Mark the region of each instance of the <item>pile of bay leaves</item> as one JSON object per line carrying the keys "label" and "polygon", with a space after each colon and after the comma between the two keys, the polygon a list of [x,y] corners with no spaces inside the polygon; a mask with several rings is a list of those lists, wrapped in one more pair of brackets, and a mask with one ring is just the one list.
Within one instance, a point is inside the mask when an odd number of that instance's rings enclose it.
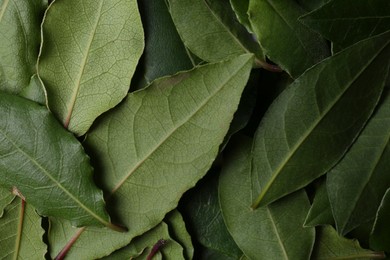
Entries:
{"label": "pile of bay leaves", "polygon": [[378,259],[390,254],[390,0],[138,0],[0,0],[0,259],[312,259]]}

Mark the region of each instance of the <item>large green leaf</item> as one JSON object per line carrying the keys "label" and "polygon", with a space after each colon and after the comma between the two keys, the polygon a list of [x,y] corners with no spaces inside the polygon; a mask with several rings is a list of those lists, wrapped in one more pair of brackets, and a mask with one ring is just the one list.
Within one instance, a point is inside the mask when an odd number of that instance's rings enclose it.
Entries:
{"label": "large green leaf", "polygon": [[53,113],[58,117],[65,127],[78,135],[84,134],[89,128],[96,117],[118,104],[127,94],[133,73],[143,50],[143,31],[136,0],[114,0],[110,1],[100,0],[55,0],[48,8],[42,28],[43,41],[38,66],[40,76],[45,84],[47,90],[48,104]]}
{"label": "large green leaf", "polygon": [[43,243],[42,238],[44,231],[41,226],[41,217],[36,213],[34,208],[17,197],[13,201],[13,202],[6,207],[5,212],[2,218],[0,218],[0,228],[1,232],[0,241],[0,259],[44,259],[44,255],[46,254],[46,245]]}
{"label": "large green leaf", "polygon": [[231,154],[226,158],[226,162],[220,176],[219,189],[219,195],[222,212],[226,225],[236,243],[248,258],[253,259],[309,259],[314,242],[315,234],[314,228],[304,228],[303,223],[310,206],[307,196],[304,191],[300,191],[270,205],[253,210],[250,206],[254,197],[259,191],[259,187],[256,176],[251,175],[250,167],[251,155],[251,139],[237,139],[233,145],[229,147]]}
{"label": "large green leaf", "polygon": [[235,15],[230,5],[229,1],[211,0],[168,0],[170,4],[170,11],[174,22],[178,31],[182,38],[184,43],[192,52],[203,60],[213,62],[222,60],[231,57],[246,53],[255,53],[260,61],[264,60],[260,47],[242,25],[235,19]]}
{"label": "large green leaf", "polygon": [[258,181],[262,188],[261,193],[255,200],[253,206],[265,205],[305,186],[315,179],[328,171],[343,155],[361,130],[373,111],[381,95],[390,65],[390,32],[361,42],[320,63],[308,70],[285,90],[272,104],[264,117],[260,126],[257,131],[253,148],[252,172],[259,177]]}
{"label": "large green leaf", "polygon": [[333,0],[324,5],[320,8],[300,18],[303,23],[313,29],[319,32],[325,37],[334,43],[334,50],[340,50],[366,38],[382,33],[390,29],[390,1],[386,0],[377,0],[373,1],[367,0]]}
{"label": "large green leaf", "polygon": [[0,0],[0,71],[0,90],[15,94],[19,94],[23,89],[29,85],[30,78],[36,71],[36,66],[40,41],[40,26],[44,11],[47,6],[47,0]]}
{"label": "large green leaf", "polygon": [[104,209],[104,203],[101,191],[94,186],[92,179],[92,169],[82,147],[75,137],[64,129],[46,108],[26,99],[0,92],[0,184],[10,190],[14,187],[24,196],[27,202],[32,204],[41,215],[48,215],[70,220],[77,226],[88,225],[109,225],[109,218]]}
{"label": "large green leaf", "polygon": [[[73,231],[63,227],[67,224],[58,224],[59,230],[51,229],[51,237],[56,241],[55,246],[63,245],[78,232],[83,232],[69,252],[69,258],[98,258],[128,244],[130,240],[155,226],[163,219],[165,214],[175,208],[182,194],[194,185],[207,171],[215,158],[232,119],[250,72],[253,61],[253,55],[243,55],[227,61],[203,66],[190,71],[154,81],[148,88],[129,94],[122,104],[102,117],[88,135],[86,143],[94,161],[102,186],[111,194],[108,205],[119,221],[128,227],[129,231],[123,234],[89,227],[83,231]],[[96,244],[105,244],[105,247],[96,247]],[[58,247],[52,253],[57,253]]]}
{"label": "large green leaf", "polygon": [[294,1],[264,0],[250,0],[248,13],[252,28],[258,39],[266,55],[273,61],[295,78],[301,74],[308,68],[320,61],[329,55],[329,51],[326,43],[318,34],[313,32],[298,21],[298,17],[306,12]]}
{"label": "large green leaf", "polygon": [[312,257],[313,260],[320,260],[353,259],[380,259],[384,258],[383,253],[373,251],[361,248],[357,240],[350,240],[343,237],[339,235],[335,229],[331,226],[323,226],[318,229],[315,246],[314,247]]}
{"label": "large green leaf", "polygon": [[327,187],[330,203],[336,224],[337,229],[340,234],[346,234],[354,228],[359,225],[375,218],[375,214],[384,194],[390,186],[390,166],[389,162],[390,154],[390,91],[385,91],[383,101],[358,138],[340,163],[329,172],[327,180]]}
{"label": "large green leaf", "polygon": [[315,196],[312,204],[305,221],[304,226],[308,226],[313,227],[313,226],[329,224],[329,225],[333,225],[334,221],[332,212],[329,201],[326,185],[325,178],[319,185],[319,186],[316,190]]}
{"label": "large green leaf", "polygon": [[380,206],[378,210],[370,238],[370,247],[374,248],[375,250],[379,250],[386,251],[387,254],[390,254],[390,230],[389,226],[390,212],[390,187],[386,192],[381,202]]}
{"label": "large green leaf", "polygon": [[172,75],[179,71],[187,70],[193,67],[189,54],[182,42],[174,25],[165,0],[144,0],[139,2],[139,6],[142,20],[145,32],[145,50],[141,62],[137,68],[137,76],[142,77],[142,84],[137,84],[138,89],[149,84],[154,80],[160,77],[168,75]]}

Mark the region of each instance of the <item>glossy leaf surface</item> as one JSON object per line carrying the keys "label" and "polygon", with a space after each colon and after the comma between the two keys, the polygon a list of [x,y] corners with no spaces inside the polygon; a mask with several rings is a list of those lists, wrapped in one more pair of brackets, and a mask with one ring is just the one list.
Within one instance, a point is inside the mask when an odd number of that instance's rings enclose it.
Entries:
{"label": "glossy leaf surface", "polygon": [[13,202],[6,207],[4,214],[0,219],[0,228],[1,232],[0,241],[0,259],[43,259],[46,252],[46,246],[42,240],[42,238],[44,231],[41,226],[41,217],[36,213],[34,208],[17,197],[13,201]]}
{"label": "glossy leaf surface", "polygon": [[390,218],[390,187],[384,195],[380,205],[377,212],[376,217],[370,238],[370,247],[371,247],[377,250],[386,251],[387,254],[390,254],[390,230],[388,222]]}
{"label": "glossy leaf surface", "polygon": [[89,164],[89,160],[80,144],[75,137],[64,129],[47,109],[31,101],[12,95],[0,93],[0,184],[10,190],[15,186],[28,202],[34,206],[40,214],[54,216],[72,221],[74,225],[109,225],[109,218],[104,209],[104,203],[101,191],[96,188],[92,180],[92,169]]}
{"label": "glossy leaf surface", "polygon": [[300,19],[304,24],[317,31],[323,36],[330,40],[334,43],[334,50],[338,51],[366,38],[368,38],[384,32],[390,30],[390,2],[387,0],[377,0],[373,1],[361,0],[334,0],[328,2],[320,8],[300,18]]}
{"label": "glossy leaf surface", "polygon": [[43,43],[39,60],[39,74],[45,84],[47,91],[49,107],[63,124],[67,128],[78,135],[84,134],[89,128],[96,117],[118,104],[126,95],[129,89],[131,79],[143,50],[143,33],[141,21],[138,11],[136,0],[115,0],[111,1],[99,0],[87,0],[83,1],[73,0],[57,0],[52,3],[46,13],[42,29]]}
{"label": "glossy leaf surface", "polygon": [[258,184],[262,187],[260,195],[255,198],[253,206],[265,205],[307,185],[312,181],[325,173],[338,162],[361,130],[373,111],[381,95],[389,69],[390,61],[390,32],[361,42],[320,63],[308,70],[285,90],[272,104],[263,118],[256,134],[253,149],[252,174],[258,177]]}
{"label": "glossy leaf surface", "polygon": [[47,5],[47,0],[0,0],[0,72],[0,90],[15,94],[19,94],[29,84],[31,76],[36,73],[36,66],[40,41],[40,29],[41,19]]}
{"label": "glossy leaf surface", "polygon": [[318,229],[316,241],[312,257],[313,260],[318,260],[345,259],[381,259],[384,257],[383,253],[373,251],[361,248],[357,240],[351,240],[343,237],[339,235],[335,229],[331,226],[323,226]]}
{"label": "glossy leaf surface", "polygon": [[252,28],[266,55],[294,78],[302,74],[305,70],[323,59],[329,55],[329,51],[327,45],[318,34],[313,32],[298,21],[298,17],[304,14],[304,10],[294,1],[264,0],[250,0],[248,13]]}
{"label": "glossy leaf surface", "polygon": [[335,220],[337,229],[340,234],[346,234],[357,226],[373,219],[384,194],[390,185],[390,166],[389,162],[390,156],[390,91],[384,91],[384,97],[377,110],[364,129],[356,141],[342,160],[328,173],[327,186],[330,203]]}
{"label": "glossy leaf surface", "polygon": [[[130,240],[148,230],[159,223],[167,212],[175,208],[182,194],[196,183],[208,170],[216,155],[230,124],[249,74],[253,60],[253,55],[243,55],[231,60],[203,66],[190,71],[155,81],[147,88],[130,94],[123,103],[98,121],[87,137],[86,143],[93,159],[104,189],[112,194],[107,203],[111,211],[115,212],[119,221],[130,229],[127,233],[122,234],[91,228],[85,230],[69,253],[69,258],[97,258],[128,244]],[[51,229],[53,236],[59,235],[64,238],[63,231]],[[109,243],[109,246],[97,248],[93,245],[97,243]],[[68,238],[73,236],[64,231]],[[54,238],[58,243],[58,238]]]}
{"label": "glossy leaf surface", "polygon": [[236,140],[232,154],[226,159],[228,163],[226,164],[221,173],[219,187],[219,195],[222,212],[226,225],[236,243],[249,259],[308,259],[311,253],[312,247],[314,243],[315,232],[314,228],[304,228],[303,223],[310,206],[308,198],[304,191],[300,191],[270,205],[253,210],[250,206],[260,187],[257,182],[257,176],[251,176],[250,163],[251,140],[245,139]]}
{"label": "glossy leaf surface", "polygon": [[[197,56],[206,61],[213,62],[222,60],[231,57],[246,53],[255,53],[260,60],[264,59],[259,45],[254,41],[252,37],[239,22],[234,19],[235,15],[230,5],[229,1],[209,0],[169,0],[170,6],[170,10],[173,20],[180,35],[185,45]],[[189,6],[191,6],[191,12],[187,11]]]}

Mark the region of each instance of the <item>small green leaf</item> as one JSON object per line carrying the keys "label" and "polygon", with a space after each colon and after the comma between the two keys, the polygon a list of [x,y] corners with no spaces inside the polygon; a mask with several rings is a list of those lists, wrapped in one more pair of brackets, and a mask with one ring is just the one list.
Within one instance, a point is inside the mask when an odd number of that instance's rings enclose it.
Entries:
{"label": "small green leaf", "polygon": [[222,170],[220,177],[219,188],[219,195],[222,212],[226,225],[233,238],[239,247],[249,259],[308,259],[310,255],[314,242],[315,232],[314,228],[304,228],[303,223],[310,206],[308,198],[304,191],[297,192],[281,200],[270,205],[253,210],[250,206],[253,200],[253,196],[259,193],[259,186],[257,182],[257,176],[252,176],[250,169],[251,139],[247,139],[241,138],[236,140],[229,148],[232,153],[226,158],[225,166]]}
{"label": "small green leaf", "polygon": [[169,213],[166,217],[164,221],[168,224],[170,236],[176,241],[183,247],[184,255],[186,259],[193,259],[194,249],[193,245],[192,244],[191,237],[188,232],[186,228],[186,225],[184,221],[182,216],[178,210],[173,210],[173,211]]}
{"label": "small green leaf", "polygon": [[252,37],[240,23],[234,19],[235,15],[230,5],[229,1],[211,0],[169,0],[170,6],[170,11],[174,22],[178,31],[182,38],[185,45],[196,55],[205,61],[214,62],[222,60],[246,53],[254,53],[261,62],[264,58],[259,45],[254,41]]}
{"label": "small green leaf", "polygon": [[304,226],[313,227],[319,225],[327,225],[325,224],[333,225],[334,221],[332,212],[329,201],[325,179],[320,184],[316,191],[312,206],[309,211],[305,221]]}
{"label": "small green leaf", "polygon": [[262,0],[250,0],[248,14],[253,30],[257,37],[264,52],[273,62],[277,63],[280,67],[286,71],[294,78],[300,75],[308,68],[322,60],[330,54],[326,43],[318,34],[311,31],[298,21],[298,17],[304,14],[304,10],[294,1]]}
{"label": "small green leaf", "polygon": [[137,84],[139,89],[149,84],[154,80],[163,76],[171,75],[175,74],[179,71],[190,70],[193,66],[189,54],[181,40],[174,25],[165,0],[144,0],[139,2],[139,6],[145,32],[145,50],[139,67],[137,67],[137,73],[142,74],[143,80],[143,84]]}
{"label": "small green leaf", "polygon": [[0,228],[1,232],[0,243],[0,259],[44,259],[46,252],[46,245],[43,243],[42,238],[44,231],[41,226],[41,217],[36,213],[34,208],[17,197],[6,208],[3,216],[0,220]]}
{"label": "small green leaf", "polygon": [[42,28],[43,41],[38,66],[38,73],[46,86],[49,107],[63,124],[67,128],[78,135],[83,135],[89,128],[94,120],[102,113],[117,105],[127,94],[134,71],[143,50],[143,31],[140,17],[137,6],[136,0],[115,0],[111,1],[97,0],[56,0],[48,7]]}
{"label": "small green leaf", "polygon": [[261,193],[254,201],[253,206],[266,205],[288,194],[305,186],[326,172],[338,162],[357,136],[371,115],[381,95],[390,65],[390,32],[389,32],[361,42],[314,66],[291,84],[272,104],[264,117],[257,131],[253,148],[252,172],[258,179],[259,184],[262,188]]}
{"label": "small green leaf", "polygon": [[365,0],[332,0],[318,9],[301,17],[300,21],[311,28],[319,32],[324,37],[330,40],[334,43],[333,49],[339,51],[361,40],[377,35],[386,31],[390,30],[390,1],[386,0],[377,0],[373,1]]}
{"label": "small green leaf", "polygon": [[47,0],[0,0],[0,74],[2,79],[0,81],[0,91],[6,92],[14,94],[19,94],[23,89],[29,85],[30,77],[36,73],[36,66],[40,41],[40,26],[42,17],[47,5]]}
{"label": "small green leaf", "polygon": [[342,160],[328,173],[327,182],[327,187],[330,203],[336,224],[337,231],[343,235],[347,233],[357,226],[373,219],[384,194],[390,185],[390,166],[389,162],[390,154],[390,91],[385,91],[383,99],[378,108],[356,141]]}
{"label": "small green leaf", "polygon": [[325,260],[348,259],[380,259],[384,258],[383,253],[379,252],[373,252],[373,251],[361,248],[357,240],[353,240],[347,239],[339,235],[335,229],[331,226],[324,226],[318,228],[317,236],[316,241],[311,259],[314,260]]}
{"label": "small green leaf", "polygon": [[390,254],[390,230],[389,226],[390,212],[390,187],[384,195],[376,215],[376,217],[370,238],[370,247],[376,250],[386,251],[387,254]]}
{"label": "small green leaf", "polygon": [[82,147],[75,137],[64,129],[46,108],[26,99],[12,95],[0,93],[0,184],[10,190],[15,186],[29,204],[34,206],[40,214],[54,216],[72,221],[74,225],[109,225],[109,218],[104,209],[104,203],[101,191],[93,185],[92,176],[92,169],[89,163],[89,159],[85,154]]}
{"label": "small green leaf", "polygon": [[[130,231],[124,234],[95,228],[86,228],[69,252],[69,258],[98,258],[126,245],[136,236],[140,235],[160,223],[166,214],[177,206],[178,201],[185,191],[194,186],[197,181],[204,176],[214,160],[236,110],[243,90],[248,79],[253,61],[253,55],[243,55],[233,59],[199,67],[193,70],[154,81],[149,87],[129,94],[122,104],[99,119],[87,137],[86,144],[90,152],[102,186],[110,195],[107,205],[116,216]],[[64,231],[51,229],[54,235],[70,238],[78,234],[60,234]],[[105,247],[96,247],[96,243],[109,245]],[[68,241],[64,240],[59,246],[64,246]]]}

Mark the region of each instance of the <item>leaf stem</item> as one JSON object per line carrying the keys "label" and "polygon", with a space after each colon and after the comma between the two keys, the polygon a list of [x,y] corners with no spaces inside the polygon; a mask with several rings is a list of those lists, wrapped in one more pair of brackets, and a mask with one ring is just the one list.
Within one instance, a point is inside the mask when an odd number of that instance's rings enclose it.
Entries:
{"label": "leaf stem", "polygon": [[73,245],[77,240],[85,229],[87,227],[82,227],[84,228],[79,228],[76,233],[68,242],[64,247],[58,254],[55,258],[55,260],[60,260],[64,259],[67,254]]}
{"label": "leaf stem", "polygon": [[255,61],[255,66],[261,68],[262,68],[268,71],[273,72],[283,72],[283,71],[280,67],[276,65],[270,64],[265,61],[260,60],[256,58]]}
{"label": "leaf stem", "polygon": [[21,199],[21,202],[20,215],[18,227],[16,241],[15,249],[14,260],[16,260],[20,257],[18,257],[20,248],[20,245],[22,234],[24,220],[25,206],[25,200]]}

